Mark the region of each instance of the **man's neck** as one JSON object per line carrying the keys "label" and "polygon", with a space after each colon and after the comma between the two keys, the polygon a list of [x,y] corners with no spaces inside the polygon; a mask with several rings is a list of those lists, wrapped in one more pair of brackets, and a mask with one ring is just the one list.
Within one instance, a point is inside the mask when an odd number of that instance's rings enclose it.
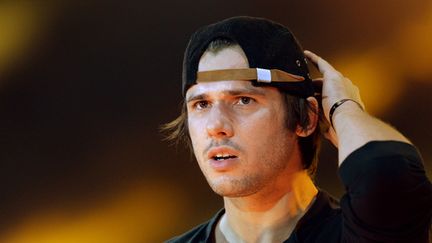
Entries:
{"label": "man's neck", "polygon": [[219,242],[281,242],[287,239],[293,231],[297,223],[309,208],[313,201],[318,191],[310,178],[305,171],[302,171],[290,176],[289,181],[286,181],[286,185],[275,186],[262,191],[251,196],[236,198],[224,198],[224,203],[226,212],[222,217],[217,226],[216,239]]}

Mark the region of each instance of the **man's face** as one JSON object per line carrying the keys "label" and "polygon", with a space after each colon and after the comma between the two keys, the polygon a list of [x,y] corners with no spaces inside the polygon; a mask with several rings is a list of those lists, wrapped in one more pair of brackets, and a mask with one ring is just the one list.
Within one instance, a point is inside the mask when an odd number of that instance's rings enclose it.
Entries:
{"label": "man's face", "polygon": [[[195,155],[199,165],[207,180],[214,191],[222,196],[235,197],[251,195],[267,187],[275,186],[276,182],[291,171],[289,164],[298,150],[295,134],[286,128],[285,121],[285,108],[282,95],[277,89],[270,87],[255,87],[248,81],[227,80],[223,81],[200,83],[193,86],[187,91],[186,95],[189,131]],[[200,71],[249,67],[245,54],[239,46],[234,46],[222,50],[216,54],[206,51],[200,60],[198,70]]]}

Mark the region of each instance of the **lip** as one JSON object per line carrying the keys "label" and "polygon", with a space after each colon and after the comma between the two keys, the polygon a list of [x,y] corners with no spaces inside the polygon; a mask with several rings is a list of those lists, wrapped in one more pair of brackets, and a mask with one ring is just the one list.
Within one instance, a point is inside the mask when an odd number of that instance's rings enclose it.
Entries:
{"label": "lip", "polygon": [[207,154],[207,158],[211,160],[213,160],[213,157],[217,155],[218,154],[229,154],[238,157],[238,152],[234,149],[233,149],[229,147],[222,146],[218,147],[215,147],[209,150]]}
{"label": "lip", "polygon": [[[231,168],[235,165],[238,160],[238,157],[239,153],[235,150],[228,147],[215,147],[210,150],[207,154],[208,161],[211,167],[215,170],[220,172],[229,170]],[[212,158],[218,154],[227,154],[231,155],[236,157],[222,160],[214,160],[216,159]]]}

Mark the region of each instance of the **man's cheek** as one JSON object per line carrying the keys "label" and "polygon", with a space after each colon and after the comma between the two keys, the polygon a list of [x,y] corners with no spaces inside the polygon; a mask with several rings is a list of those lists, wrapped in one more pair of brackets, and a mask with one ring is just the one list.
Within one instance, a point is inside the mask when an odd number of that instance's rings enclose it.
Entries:
{"label": "man's cheek", "polygon": [[202,153],[202,152],[199,146],[199,142],[197,141],[196,137],[191,134],[190,133],[192,147],[195,157],[198,162],[201,162],[199,161],[203,158],[200,158],[200,156]]}

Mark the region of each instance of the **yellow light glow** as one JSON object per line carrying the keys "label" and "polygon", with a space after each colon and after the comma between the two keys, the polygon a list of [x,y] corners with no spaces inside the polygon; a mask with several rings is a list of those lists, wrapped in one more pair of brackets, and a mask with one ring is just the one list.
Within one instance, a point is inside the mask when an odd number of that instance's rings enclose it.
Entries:
{"label": "yellow light glow", "polygon": [[386,39],[385,43],[376,43],[375,47],[365,50],[360,53],[356,53],[352,51],[336,56],[334,64],[343,74],[351,79],[359,88],[364,102],[369,112],[374,114],[381,113],[387,109],[395,103],[402,93],[404,88],[408,86],[411,82],[421,80],[427,80],[431,81],[432,71],[432,6],[428,6],[431,10],[428,15],[418,16],[418,18],[401,26],[399,31],[391,38]]}
{"label": "yellow light glow", "polygon": [[360,89],[362,99],[365,104],[367,111],[373,114],[381,113],[394,103],[403,91],[405,84],[398,73],[392,71],[392,65],[387,58],[376,51],[365,53],[353,56],[349,55],[339,57],[335,63],[335,65],[343,74],[351,79]]}
{"label": "yellow light glow", "polygon": [[182,195],[177,192],[173,186],[160,181],[133,185],[116,195],[113,199],[99,202],[89,208],[78,210],[78,212],[72,213],[77,210],[47,211],[33,216],[25,220],[24,223],[5,236],[0,237],[0,242],[7,243],[120,243],[158,242],[168,232],[173,230],[175,223],[179,221],[185,205]]}
{"label": "yellow light glow", "polygon": [[42,12],[40,8],[34,4],[31,4],[30,1],[6,1],[1,3],[0,4],[0,72],[4,70],[14,63],[18,58],[20,56],[24,54],[28,46],[36,35],[41,26],[41,16]]}

